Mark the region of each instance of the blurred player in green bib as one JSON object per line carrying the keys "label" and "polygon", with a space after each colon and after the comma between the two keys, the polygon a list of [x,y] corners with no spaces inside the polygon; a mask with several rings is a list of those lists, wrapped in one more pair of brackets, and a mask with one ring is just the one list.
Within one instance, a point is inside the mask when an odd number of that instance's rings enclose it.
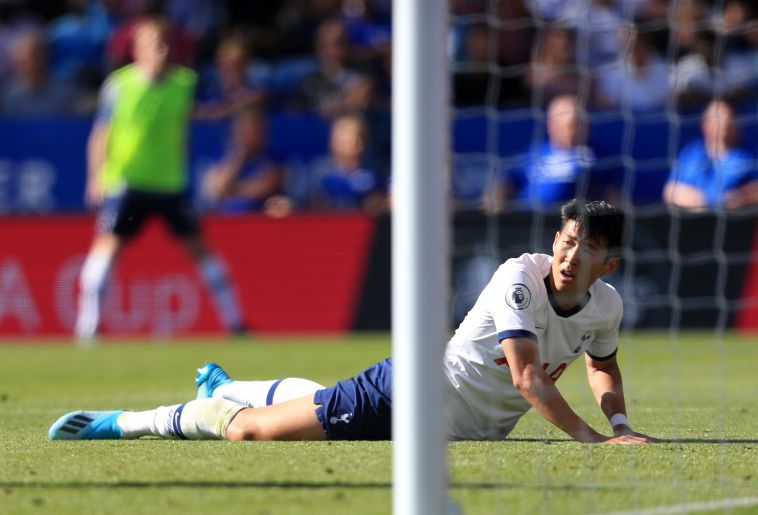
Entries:
{"label": "blurred player in green bib", "polygon": [[187,135],[197,79],[193,70],[170,64],[170,28],[165,20],[150,17],[140,24],[134,34],[133,63],[115,71],[106,80],[101,90],[99,110],[88,143],[88,173],[86,200],[90,206],[99,208],[97,232],[81,272],[78,313],[75,331],[80,342],[92,341],[97,335],[100,323],[100,311],[104,288],[108,275],[124,244],[135,236],[149,217],[158,215],[166,222],[173,235],[179,238],[199,268],[199,272],[210,291],[223,324],[231,332],[245,331],[240,308],[224,266],[209,250],[200,232],[198,220],[188,197]]}

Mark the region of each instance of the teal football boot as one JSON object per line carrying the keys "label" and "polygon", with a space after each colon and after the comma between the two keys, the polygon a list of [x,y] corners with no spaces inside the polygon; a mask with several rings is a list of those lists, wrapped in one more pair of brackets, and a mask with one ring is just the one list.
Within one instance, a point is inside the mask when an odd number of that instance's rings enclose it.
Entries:
{"label": "teal football boot", "polygon": [[212,398],[214,391],[221,385],[230,383],[233,381],[221,367],[215,363],[210,362],[203,367],[197,370],[197,376],[195,381],[198,388],[197,399]]}
{"label": "teal football boot", "polygon": [[120,410],[116,411],[77,411],[66,414],[57,420],[51,427],[48,432],[50,440],[83,440],[116,439],[122,438],[123,433],[117,422],[118,417],[125,411]]}

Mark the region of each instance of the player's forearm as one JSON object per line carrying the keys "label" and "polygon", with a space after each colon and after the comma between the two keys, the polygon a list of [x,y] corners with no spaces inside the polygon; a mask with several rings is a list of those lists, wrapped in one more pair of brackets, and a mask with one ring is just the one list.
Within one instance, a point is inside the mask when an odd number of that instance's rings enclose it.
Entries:
{"label": "player's forearm", "polygon": [[617,366],[612,366],[607,369],[601,370],[595,370],[590,373],[588,379],[595,398],[602,411],[609,418],[615,414],[620,413],[625,414],[626,412],[622,381],[620,371]]}
{"label": "player's forearm", "polygon": [[87,150],[88,179],[93,180],[97,178],[106,160],[107,154],[108,136],[109,132],[107,127],[100,125],[96,125],[93,129],[88,141]]}
{"label": "player's forearm", "polygon": [[597,432],[579,417],[571,408],[548,377],[534,372],[534,377],[528,378],[529,374],[525,374],[524,381],[518,385],[520,392],[535,410],[548,421],[574,438],[575,440],[586,443],[592,443],[604,441],[606,437]]}

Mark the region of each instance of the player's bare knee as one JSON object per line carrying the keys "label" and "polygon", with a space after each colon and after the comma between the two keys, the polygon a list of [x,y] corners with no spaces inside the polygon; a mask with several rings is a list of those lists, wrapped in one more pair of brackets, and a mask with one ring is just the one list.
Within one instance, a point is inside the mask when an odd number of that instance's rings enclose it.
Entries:
{"label": "player's bare knee", "polygon": [[228,428],[226,435],[228,440],[233,441],[243,441],[251,438],[247,438],[249,432],[247,430],[243,425],[232,422]]}
{"label": "player's bare knee", "polygon": [[227,430],[227,439],[233,441],[271,440],[271,438],[266,437],[265,432],[258,422],[257,417],[253,415],[240,413],[230,424]]}

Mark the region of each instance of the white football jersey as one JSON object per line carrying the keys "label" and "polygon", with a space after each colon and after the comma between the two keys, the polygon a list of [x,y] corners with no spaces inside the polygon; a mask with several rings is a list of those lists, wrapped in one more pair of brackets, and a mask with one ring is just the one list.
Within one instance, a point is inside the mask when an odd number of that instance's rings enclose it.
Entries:
{"label": "white football jersey", "polygon": [[448,344],[445,352],[444,367],[449,384],[447,395],[447,416],[449,438],[456,439],[492,440],[504,439],[530,406],[513,384],[512,378],[500,341],[509,337],[527,337],[537,341],[544,371],[556,381],[568,365],[584,353],[596,359],[607,359],[615,355],[618,344],[618,331],[623,311],[621,298],[614,288],[601,280],[593,283],[584,299],[577,307],[567,311],[560,308],[552,295],[548,281],[552,257],[544,254],[524,254],[517,258],[510,259],[500,266]]}

